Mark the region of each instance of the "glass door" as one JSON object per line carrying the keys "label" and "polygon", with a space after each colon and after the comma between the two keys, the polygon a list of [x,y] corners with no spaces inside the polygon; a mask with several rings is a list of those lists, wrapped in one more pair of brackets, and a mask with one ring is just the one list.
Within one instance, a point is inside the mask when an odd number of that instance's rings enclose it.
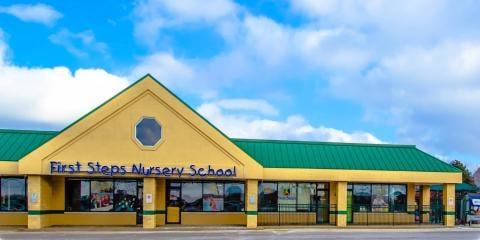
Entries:
{"label": "glass door", "polygon": [[329,221],[329,195],[328,184],[320,183],[318,184],[317,185],[316,195],[317,203],[317,224],[321,224],[328,223]]}
{"label": "glass door", "polygon": [[139,224],[143,224],[143,181],[141,185],[140,182],[139,182],[137,186],[137,199],[136,218],[136,223]]}
{"label": "glass door", "polygon": [[353,221],[353,214],[352,210],[353,198],[353,191],[352,186],[350,183],[347,188],[347,223],[352,223]]}
{"label": "glass door", "polygon": [[170,182],[168,183],[167,194],[167,200],[166,223],[174,224],[178,224],[181,223],[181,183],[175,182]]}

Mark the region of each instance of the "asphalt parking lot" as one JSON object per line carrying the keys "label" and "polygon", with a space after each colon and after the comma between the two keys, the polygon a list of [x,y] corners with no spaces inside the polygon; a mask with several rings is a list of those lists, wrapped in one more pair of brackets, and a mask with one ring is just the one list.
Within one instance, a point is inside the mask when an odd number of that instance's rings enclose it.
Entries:
{"label": "asphalt parking lot", "polygon": [[129,240],[134,239],[138,240],[147,239],[273,239],[277,240],[284,239],[366,239],[370,240],[385,239],[433,239],[437,240],[450,239],[473,240],[480,240],[480,229],[468,228],[451,228],[449,229],[274,229],[252,230],[239,229],[225,230],[196,230],[189,229],[167,230],[145,231],[140,229],[136,230],[122,230],[114,229],[88,230],[52,229],[44,231],[35,232],[29,231],[0,231],[0,239],[46,239],[50,240],[61,239],[122,239]]}

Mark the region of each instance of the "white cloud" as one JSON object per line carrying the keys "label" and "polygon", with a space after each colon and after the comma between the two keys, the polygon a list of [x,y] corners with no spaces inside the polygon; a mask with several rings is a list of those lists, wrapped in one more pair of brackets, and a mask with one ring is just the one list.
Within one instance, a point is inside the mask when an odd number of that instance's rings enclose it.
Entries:
{"label": "white cloud", "polygon": [[[0,115],[13,119],[59,125],[66,125],[100,104],[128,85],[127,79],[113,75],[101,69],[80,69],[72,73],[67,67],[41,68],[30,68],[13,65],[5,58],[6,45],[0,37],[0,60]],[[222,99],[206,102],[199,107],[198,111],[232,137],[257,138],[293,139],[350,142],[361,142],[380,143],[381,141],[371,134],[361,131],[349,133],[336,129],[320,126],[312,126],[303,117],[296,115],[289,116],[284,120],[273,120],[266,117],[278,116],[279,110],[263,99]],[[144,59],[147,65],[141,64],[134,69],[132,74],[144,74],[149,69],[155,69],[155,73],[160,80],[174,81],[176,79],[194,79],[194,73],[185,65],[170,55],[165,53],[150,56],[150,59]]]}
{"label": "white cloud", "polygon": [[295,67],[306,66],[306,69],[311,70],[319,67],[324,70],[337,70],[348,71],[364,67],[368,63],[369,57],[369,53],[361,48],[364,43],[364,37],[359,33],[342,27],[334,28],[319,28],[315,27],[293,28],[282,25],[268,18],[262,17],[247,16],[244,20],[241,35],[244,36],[242,50],[248,50],[255,55],[267,66],[278,65],[282,66],[291,65],[295,61]]}
{"label": "white cloud", "polygon": [[16,119],[24,121],[52,124],[60,126],[70,123],[108,99],[115,94],[128,86],[128,82],[125,78],[113,75],[101,69],[79,69],[74,72],[65,67],[41,68],[17,66],[9,62],[5,55],[7,46],[1,37],[0,39],[0,116],[11,119]]}
{"label": "white cloud", "polygon": [[480,117],[480,58],[480,41],[478,42],[445,42],[429,48],[406,48],[401,52],[395,55],[382,58],[378,63],[363,75],[354,76],[357,81],[350,81],[351,76],[341,76],[331,82],[332,89],[337,92],[338,96],[347,97],[362,103],[377,115],[386,114],[391,122],[399,126],[398,134],[403,139],[425,145],[443,153],[448,149],[480,153],[477,144],[480,140],[480,127],[475,123]]}
{"label": "white cloud", "polygon": [[17,4],[9,6],[0,6],[0,13],[10,14],[18,18],[23,21],[28,22],[33,22],[43,24],[49,26],[54,25],[56,21],[62,17],[62,14],[56,10],[51,6],[43,4],[33,4],[29,5],[25,4]]}
{"label": "white cloud", "polygon": [[325,0],[321,1],[311,0],[290,0],[292,11],[312,21],[309,24],[324,27],[340,26],[358,30],[368,34],[370,45],[365,47],[372,49],[377,53],[389,52],[397,50],[396,46],[433,44],[440,39],[456,37],[478,37],[477,31],[471,31],[478,27],[478,14],[476,10],[480,5],[475,1],[466,1],[460,2],[453,0],[431,0],[415,1],[393,0],[349,0],[343,1]]}
{"label": "white cloud", "polygon": [[[253,102],[267,103],[262,100],[238,101],[234,99],[223,99],[223,100],[207,102],[198,107],[197,111],[205,117],[221,130],[231,137],[244,138],[277,139],[311,140],[320,141],[349,142],[376,143],[381,143],[381,141],[370,133],[359,131],[349,133],[336,129],[323,126],[313,126],[306,121],[302,116],[296,115],[289,116],[284,120],[274,120],[265,118],[263,113],[266,112],[261,108],[256,109],[258,114],[246,114],[244,110],[256,110],[251,107]],[[227,110],[232,110],[231,105],[224,102],[235,102],[235,108],[239,111],[227,112]],[[245,108],[240,106],[242,102],[245,103]],[[270,108],[274,108],[269,104]]]}
{"label": "white cloud", "polygon": [[223,99],[215,102],[215,104],[225,110],[232,110],[251,111],[260,113],[264,115],[278,115],[278,110],[269,103],[267,101],[260,99]]}
{"label": "white cloud", "polygon": [[229,0],[211,0],[207,1],[185,0],[178,1],[160,0],[141,0],[136,3],[134,11],[135,23],[135,35],[139,40],[152,46],[157,39],[160,29],[168,27],[177,27],[187,25],[190,27],[194,24],[202,23],[209,24],[216,24],[225,19],[234,17],[238,10],[238,6],[233,2]]}
{"label": "white cloud", "polygon": [[[220,89],[237,84],[251,84],[255,82],[281,81],[287,76],[301,80],[301,75],[322,70],[328,72],[333,70],[350,72],[362,69],[368,62],[370,53],[360,48],[364,45],[364,39],[362,35],[350,30],[341,28],[329,29],[305,28],[300,30],[285,26],[265,17],[256,17],[247,14],[241,21],[237,21],[225,40],[231,48],[210,58],[179,58],[172,52],[158,51],[144,57],[133,69],[134,74],[148,72],[153,73],[169,86],[210,97],[219,95]],[[191,88],[193,83],[196,88]],[[166,72],[170,74],[162,74]]]}
{"label": "white cloud", "polygon": [[85,58],[89,56],[88,51],[93,51],[101,54],[105,57],[108,57],[108,46],[103,42],[97,41],[93,32],[94,31],[88,30],[76,33],[71,32],[67,29],[63,29],[56,33],[49,36],[49,40],[53,43],[61,46],[65,48],[69,52],[77,57]]}
{"label": "white cloud", "polygon": [[[186,63],[169,53],[163,52],[158,52],[140,59],[140,61],[135,65],[131,71],[130,78],[135,79],[148,73],[152,74],[154,76],[161,82],[170,88],[177,89],[183,89],[187,91],[199,91],[203,88],[195,81],[197,81],[194,70]],[[196,89],[191,87],[197,85]]]}
{"label": "white cloud", "polygon": [[[236,7],[236,12],[226,11],[223,17],[205,19],[180,10],[171,15],[157,9],[145,19],[151,22],[163,22],[157,29],[194,26],[207,22],[223,37],[227,47],[215,56],[205,59],[176,59],[173,50],[170,55],[189,69],[195,81],[194,89],[201,93],[207,89],[221,95],[224,88],[234,86],[251,86],[257,89],[263,86],[276,86],[275,90],[286,89],[297,81],[309,81],[311,86],[323,86],[319,90],[340,98],[346,98],[364,107],[366,120],[388,124],[397,129],[398,141],[417,144],[444,156],[454,152],[480,153],[475,143],[479,142],[480,130],[475,122],[479,117],[479,54],[480,32],[477,27],[480,20],[477,13],[478,3],[470,1],[460,4],[456,1],[442,0],[430,0],[413,3],[409,1],[320,1],[296,0],[291,2],[293,12],[300,13],[306,22],[293,26],[280,23],[260,15],[253,15],[246,11],[238,14],[240,7]],[[248,119],[244,121],[245,128],[232,128],[228,130],[240,136],[249,135],[242,129],[255,129],[262,124],[271,124],[273,128],[290,124],[307,125],[287,119],[283,121]],[[216,103],[221,110],[217,117],[231,123],[244,119],[245,115],[234,119],[227,108]],[[301,137],[312,137],[319,127],[301,128],[310,133]],[[192,78],[182,84],[191,90]],[[326,81],[329,88],[322,88]],[[268,134],[256,129],[259,134]],[[226,124],[219,120],[218,125]],[[154,69],[155,63],[148,67]],[[250,126],[254,122],[259,125]]]}

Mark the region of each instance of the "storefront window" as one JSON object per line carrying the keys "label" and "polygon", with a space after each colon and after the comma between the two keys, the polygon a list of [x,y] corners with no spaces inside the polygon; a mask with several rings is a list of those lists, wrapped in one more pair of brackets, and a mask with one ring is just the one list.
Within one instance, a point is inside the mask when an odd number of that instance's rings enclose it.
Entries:
{"label": "storefront window", "polygon": [[90,182],[87,180],[68,180],[66,186],[66,211],[89,211],[90,207]]}
{"label": "storefront window", "polygon": [[368,211],[377,212],[406,212],[407,210],[406,202],[407,194],[406,185],[396,184],[353,184],[353,204],[352,209],[356,212]]}
{"label": "storefront window", "polygon": [[183,212],[239,212],[244,211],[244,183],[240,182],[207,181],[204,182],[180,182],[169,182],[167,194],[168,206],[179,206]]}
{"label": "storefront window", "polygon": [[182,195],[182,199],[184,202],[184,206],[183,211],[202,211],[202,183],[194,182],[195,183],[190,183],[184,182],[186,183],[182,183],[182,189],[181,191]]}
{"label": "storefront window", "polygon": [[277,183],[267,183],[263,182],[259,184],[259,197],[258,201],[259,205],[259,211],[277,211],[278,196],[277,191]]}
{"label": "storefront window", "polygon": [[355,184],[353,187],[353,198],[354,210],[357,211],[362,211],[360,212],[368,211],[370,210],[371,200],[371,185],[369,184]]}
{"label": "storefront window", "polygon": [[300,183],[299,182],[298,187],[297,210],[302,211],[310,211],[311,208],[312,210],[312,204],[314,204],[313,200],[314,201],[316,186],[315,184],[307,183]]}
{"label": "storefront window", "polygon": [[372,186],[372,211],[377,212],[388,212],[388,185],[379,184],[375,184],[373,185]]}
{"label": "storefront window", "polygon": [[297,194],[296,183],[278,183],[278,203],[279,211],[296,211],[296,200]]}
{"label": "storefront window", "polygon": [[91,181],[91,192],[90,196],[91,204],[91,211],[112,211],[113,209],[113,181],[95,180],[97,181]]}
{"label": "storefront window", "polygon": [[223,197],[224,187],[223,183],[209,182],[205,182],[207,183],[203,183],[203,211],[223,211],[224,207],[224,199]]}
{"label": "storefront window", "polygon": [[406,211],[407,207],[406,194],[406,185],[390,185],[390,192],[389,190],[390,196],[390,205],[391,205],[394,212],[402,212]]}
{"label": "storefront window", "polygon": [[114,201],[115,203],[115,211],[124,212],[130,212],[135,211],[137,202],[137,181],[121,180],[117,180],[115,183]]}
{"label": "storefront window", "polygon": [[237,211],[244,211],[244,184],[242,183],[226,183],[225,186],[224,207],[224,211],[236,212]]}
{"label": "storefront window", "polygon": [[27,211],[26,202],[26,192],[25,194],[26,188],[26,183],[25,179],[21,178],[1,178],[1,211]]}
{"label": "storefront window", "polygon": [[78,212],[99,211],[133,212],[137,210],[137,206],[141,200],[141,192],[138,192],[138,186],[143,186],[143,181],[135,180],[115,180],[93,179],[66,179],[65,199],[66,203],[65,210]]}

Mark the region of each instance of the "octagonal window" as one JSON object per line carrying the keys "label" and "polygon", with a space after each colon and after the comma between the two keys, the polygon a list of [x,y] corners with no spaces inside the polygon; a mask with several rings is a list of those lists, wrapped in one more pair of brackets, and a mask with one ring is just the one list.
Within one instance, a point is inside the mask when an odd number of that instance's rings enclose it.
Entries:
{"label": "octagonal window", "polygon": [[153,118],[151,118],[145,117],[140,120],[135,127],[135,136],[136,138],[143,146],[152,147],[154,146],[160,141],[162,133],[160,124]]}

